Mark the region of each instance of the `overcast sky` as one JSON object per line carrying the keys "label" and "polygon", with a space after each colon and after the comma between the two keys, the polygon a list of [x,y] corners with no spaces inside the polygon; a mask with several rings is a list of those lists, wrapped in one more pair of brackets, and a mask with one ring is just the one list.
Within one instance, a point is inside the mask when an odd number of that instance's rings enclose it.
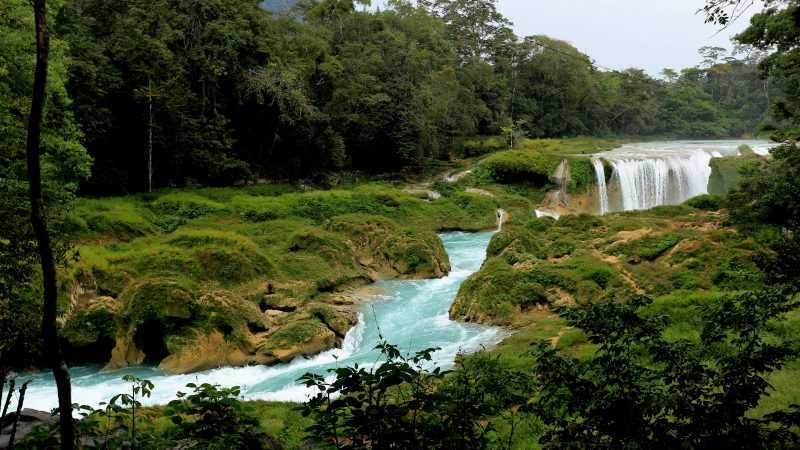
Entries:
{"label": "overcast sky", "polygon": [[[704,23],[704,16],[695,12],[705,4],[704,0],[499,0],[499,10],[513,22],[516,33],[521,36],[542,34],[568,41],[595,60],[602,68],[619,69],[639,66],[656,76],[664,67],[678,69],[693,66],[700,62],[697,51],[700,47],[712,45],[732,48],[730,38],[746,27],[752,14],[758,11],[759,7],[753,7],[728,29],[720,32],[719,27]],[[376,0],[372,4],[377,7],[385,1]]]}
{"label": "overcast sky", "polygon": [[701,46],[714,45],[731,48],[730,38],[748,25],[750,16],[759,10],[754,7],[728,29],[720,32],[717,26],[704,23],[704,16],[695,12],[704,5],[704,0],[499,0],[499,10],[513,21],[515,30],[518,35],[544,34],[568,41],[595,60],[599,66],[614,69],[640,67],[655,75],[666,67],[677,69],[693,66],[700,61],[697,51]]}

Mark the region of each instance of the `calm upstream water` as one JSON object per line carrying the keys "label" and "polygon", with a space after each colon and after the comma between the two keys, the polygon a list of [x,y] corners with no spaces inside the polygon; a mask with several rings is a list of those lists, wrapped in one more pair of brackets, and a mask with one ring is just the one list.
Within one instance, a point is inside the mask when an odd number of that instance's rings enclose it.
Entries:
{"label": "calm upstream water", "polygon": [[[357,365],[364,367],[374,366],[381,356],[374,350],[380,332],[388,342],[399,346],[406,353],[433,347],[440,348],[435,354],[434,364],[444,368],[451,367],[457,354],[472,351],[497,343],[504,335],[502,329],[450,321],[448,311],[462,282],[479,269],[483,261],[492,232],[478,233],[447,233],[441,235],[452,265],[450,275],[442,279],[385,281],[377,284],[383,294],[362,308],[359,324],[348,333],[341,349],[334,349],[308,359],[299,358],[290,363],[273,366],[254,366],[238,368],[225,368],[188,375],[167,375],[155,368],[141,367],[102,373],[99,367],[72,368],[73,402],[95,406],[118,393],[127,392],[129,388],[120,378],[128,373],[153,381],[156,386],[151,398],[143,400],[145,404],[164,404],[173,399],[177,391],[184,390],[187,383],[210,383],[226,386],[241,385],[244,398],[286,401],[304,401],[311,392],[296,383],[297,378],[308,372],[324,374],[330,368]],[[35,374],[25,399],[25,407],[48,411],[57,406],[56,390],[50,373]]]}

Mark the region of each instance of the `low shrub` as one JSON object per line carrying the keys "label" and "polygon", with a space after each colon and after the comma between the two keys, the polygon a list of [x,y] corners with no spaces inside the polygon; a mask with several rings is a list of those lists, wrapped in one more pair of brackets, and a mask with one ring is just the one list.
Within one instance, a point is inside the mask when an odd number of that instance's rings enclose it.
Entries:
{"label": "low shrub", "polygon": [[161,215],[166,215],[175,216],[186,219],[193,219],[225,209],[224,205],[199,195],[189,192],[173,192],[159,197],[150,204],[151,209]]}
{"label": "low shrub", "polygon": [[463,157],[467,158],[484,155],[490,153],[507,150],[509,146],[507,140],[501,136],[492,136],[488,137],[484,136],[472,138],[462,140],[458,145],[456,151]]}
{"label": "low shrub", "polygon": [[528,183],[538,186],[544,186],[551,183],[553,173],[562,159],[556,156],[525,151],[514,150],[494,154],[481,161],[480,165],[494,181],[501,183]]}
{"label": "low shrub", "polygon": [[81,239],[90,239],[98,237],[109,237],[124,241],[130,240],[139,237],[157,233],[159,230],[155,223],[156,216],[129,199],[117,198],[96,199],[82,199],[77,201],[68,221],[71,230],[77,234],[74,238]]}
{"label": "low shrub", "polygon": [[570,176],[571,176],[569,188],[570,192],[582,192],[587,191],[588,187],[596,183],[594,169],[589,158],[581,157],[583,158],[572,158],[568,160],[570,164]]}
{"label": "low shrub", "polygon": [[617,246],[614,250],[615,253],[620,253],[632,257],[638,257],[649,261],[653,261],[668,251],[680,242],[681,238],[674,234],[665,234],[661,235],[652,235]]}
{"label": "low shrub", "polygon": [[685,204],[693,208],[703,210],[710,211],[714,211],[719,210],[722,206],[723,198],[718,195],[708,194],[710,195],[704,195],[698,196],[688,200]]}

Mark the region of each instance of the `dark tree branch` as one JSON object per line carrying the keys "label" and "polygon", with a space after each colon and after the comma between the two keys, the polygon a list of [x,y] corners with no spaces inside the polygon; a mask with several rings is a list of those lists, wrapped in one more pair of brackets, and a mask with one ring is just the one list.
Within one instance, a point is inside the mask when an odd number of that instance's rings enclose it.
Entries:
{"label": "dark tree branch", "polygon": [[52,369],[57,387],[59,404],[61,441],[61,448],[67,450],[74,449],[74,425],[72,419],[70,375],[62,354],[58,339],[56,318],[57,312],[57,292],[55,259],[44,213],[41,173],[40,154],[41,132],[46,89],[49,49],[49,39],[46,15],[46,0],[33,0],[35,18],[36,60],[31,110],[28,126],[27,145],[27,159],[31,213],[31,222],[36,236],[43,278],[44,297],[42,323],[42,332],[49,365]]}
{"label": "dark tree branch", "polygon": [[17,406],[16,416],[14,417],[14,421],[12,426],[8,444],[7,448],[10,450],[13,450],[15,443],[15,439],[18,425],[23,407],[25,395],[27,387],[31,380],[24,382],[20,389],[19,394],[19,400]]}
{"label": "dark tree branch", "polygon": [[15,387],[15,378],[10,378],[8,386],[8,394],[6,398],[5,404],[2,411],[2,414],[0,414],[0,419],[4,418],[7,414],[10,405],[10,401],[12,400]]}

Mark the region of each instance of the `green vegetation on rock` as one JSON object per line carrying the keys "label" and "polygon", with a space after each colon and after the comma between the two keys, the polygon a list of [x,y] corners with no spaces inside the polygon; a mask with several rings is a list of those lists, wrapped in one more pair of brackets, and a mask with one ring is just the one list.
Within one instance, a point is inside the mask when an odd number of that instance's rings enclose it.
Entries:
{"label": "green vegetation on rock", "polygon": [[451,310],[452,318],[500,324],[512,324],[520,313],[524,313],[535,307],[592,303],[603,299],[624,298],[637,292],[658,296],[682,289],[710,291],[733,291],[750,288],[760,280],[760,273],[751,260],[754,251],[758,246],[749,238],[723,227],[723,218],[716,213],[683,207],[669,207],[643,212],[615,214],[602,217],[569,216],[557,221],[547,218],[512,217],[501,232],[494,236],[489,247],[487,261],[480,270],[463,284]]}
{"label": "green vegetation on rock", "polygon": [[710,163],[712,171],[709,181],[708,189],[711,194],[723,195],[739,186],[742,178],[742,173],[752,169],[753,166],[761,163],[764,158],[751,152],[742,152],[742,156],[730,156],[718,158],[713,158]]}
{"label": "green vegetation on rock", "polygon": [[[70,348],[80,349],[115,368],[152,360],[171,372],[183,372],[225,364],[267,363],[318,352],[338,344],[355,321],[355,308],[341,292],[387,277],[442,277],[450,270],[447,255],[436,232],[443,230],[481,230],[495,227],[496,199],[460,191],[435,201],[424,200],[386,185],[369,184],[347,189],[303,193],[259,187],[187,190],[107,199],[81,200],[70,216],[72,238],[76,243],[73,261],[63,270],[60,297],[66,320],[63,335]],[[102,317],[105,325],[91,332],[81,328]],[[81,352],[74,351],[70,356],[81,362]],[[208,349],[203,352],[189,351],[196,347]]]}

